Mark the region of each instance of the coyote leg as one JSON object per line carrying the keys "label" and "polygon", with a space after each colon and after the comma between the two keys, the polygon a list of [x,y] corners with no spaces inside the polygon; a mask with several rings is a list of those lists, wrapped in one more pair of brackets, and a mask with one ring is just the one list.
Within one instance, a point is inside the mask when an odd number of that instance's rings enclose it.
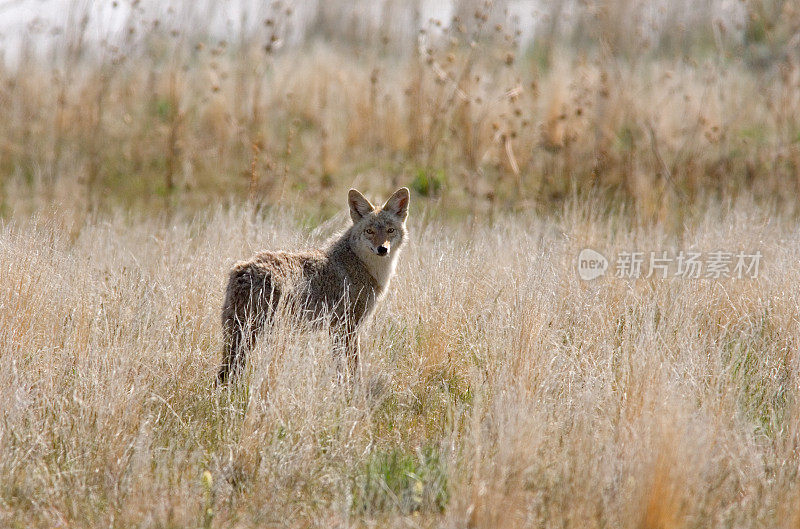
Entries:
{"label": "coyote leg", "polygon": [[217,375],[217,384],[226,384],[232,376],[236,376],[243,371],[247,356],[253,348],[258,334],[265,324],[274,303],[278,297],[272,288],[270,276],[247,264],[234,266],[229,279],[222,314],[222,323],[224,334],[224,342],[223,359]]}
{"label": "coyote leg", "polygon": [[236,377],[243,371],[247,355],[253,346],[256,338],[257,330],[253,324],[235,321],[229,322],[225,321],[225,344],[223,354],[223,361],[219,369],[217,376],[217,381],[218,385],[225,385],[231,377]]}
{"label": "coyote leg", "polygon": [[[334,342],[334,351],[337,358],[337,362],[338,380],[343,381],[354,382],[358,379],[359,365],[360,341],[358,333],[353,329],[341,329],[334,332],[332,337]],[[344,362],[342,362],[341,356],[344,356]]]}
{"label": "coyote leg", "polygon": [[345,355],[346,354],[349,376],[351,380],[356,380],[358,375],[359,368],[360,338],[357,332],[353,331],[347,334]]}

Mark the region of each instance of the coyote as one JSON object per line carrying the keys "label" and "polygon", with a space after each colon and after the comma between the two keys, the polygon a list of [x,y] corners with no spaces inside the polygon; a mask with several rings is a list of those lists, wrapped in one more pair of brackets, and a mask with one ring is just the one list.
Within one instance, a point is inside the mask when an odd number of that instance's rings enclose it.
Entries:
{"label": "coyote", "polygon": [[293,315],[315,322],[329,319],[331,332],[336,350],[345,354],[350,377],[354,376],[357,370],[359,350],[358,325],[369,316],[386,290],[393,275],[401,247],[406,239],[405,221],[407,217],[410,195],[406,187],[396,191],[381,208],[376,208],[356,189],[349,190],[348,201],[353,225],[324,248],[300,253],[276,252],[261,252],[248,261],[236,263],[230,272],[222,313],[222,323],[225,343],[222,364],[217,374],[218,383],[224,384],[243,369],[247,355],[253,347],[258,334],[265,326],[269,326],[280,302]]}

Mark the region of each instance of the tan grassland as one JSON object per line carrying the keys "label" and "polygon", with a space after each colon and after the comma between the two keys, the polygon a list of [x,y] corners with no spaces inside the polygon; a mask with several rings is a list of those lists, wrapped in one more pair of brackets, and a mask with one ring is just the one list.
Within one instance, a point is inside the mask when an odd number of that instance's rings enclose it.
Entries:
{"label": "tan grassland", "polygon": [[[309,3],[264,2],[241,18],[245,31],[218,33],[221,2],[170,2],[152,14],[141,1],[114,0],[103,9],[130,13],[116,32],[97,39],[96,2],[64,2],[66,24],[50,27],[40,21],[27,26],[20,63],[0,61],[0,494],[0,528],[146,528],[379,527],[468,528],[795,528],[800,526],[800,228],[800,11],[795,0],[716,1],[599,0],[543,2],[533,41],[510,11],[515,1],[457,1],[453,21],[421,20],[414,1],[367,0]],[[293,328],[280,318],[253,351],[245,374],[228,390],[213,386],[223,347],[220,317],[228,268],[259,250],[298,250],[317,246],[348,225],[347,188],[357,187],[370,198],[385,197],[400,186],[410,187],[409,237],[387,295],[362,331],[359,384],[340,384],[326,332]],[[758,278],[615,278],[614,257],[632,251],[649,252],[761,252]],[[576,271],[577,255],[589,247],[613,260],[606,277],[583,282]],[[377,16],[345,16],[380,4]],[[21,3],[0,1],[0,18]]]}
{"label": "tan grassland", "polygon": [[[797,231],[793,217],[765,213],[748,202],[710,206],[679,234],[669,234],[657,226],[637,227],[624,215],[602,215],[594,203],[572,203],[554,220],[512,215],[491,225],[451,225],[410,216],[411,237],[388,296],[364,331],[362,343],[363,382],[351,391],[339,385],[325,335],[279,327],[255,349],[245,380],[231,392],[213,388],[222,345],[219,315],[227,266],[260,247],[300,248],[317,243],[348,222],[345,212],[310,232],[284,212],[261,213],[235,208],[161,220],[118,215],[89,221],[77,229],[45,216],[6,222],[0,233],[0,352],[5,371],[0,387],[4,423],[0,440],[0,522],[7,527],[307,527],[387,526],[454,527],[793,527],[798,517],[798,326]],[[578,279],[574,259],[584,246],[612,255],[631,250],[761,251],[763,257],[757,279]]]}

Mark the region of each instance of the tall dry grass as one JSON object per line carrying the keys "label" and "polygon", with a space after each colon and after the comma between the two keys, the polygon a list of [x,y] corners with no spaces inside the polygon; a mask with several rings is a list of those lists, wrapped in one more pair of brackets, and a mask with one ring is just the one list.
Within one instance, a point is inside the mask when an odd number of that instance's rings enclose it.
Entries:
{"label": "tall dry grass", "polygon": [[[800,170],[800,13],[789,0],[761,0],[734,6],[741,18],[720,15],[727,2],[671,2],[664,12],[640,0],[550,2],[530,42],[511,1],[461,1],[452,21],[421,20],[420,2],[269,3],[242,13],[236,30],[217,32],[217,3],[168,4],[148,14],[142,2],[113,2],[102,9],[133,8],[120,31],[93,42],[95,3],[70,2],[63,27],[31,26],[19,65],[0,63],[0,365],[0,527],[640,527],[796,527],[800,518],[798,478],[798,305],[796,204]],[[352,390],[340,385],[325,336],[280,326],[256,347],[245,379],[229,392],[212,385],[221,352],[219,314],[227,266],[261,248],[297,248],[320,243],[346,223],[342,190],[354,184],[377,196],[401,184],[414,188],[411,238],[388,296],[363,333],[363,381]],[[574,260],[586,246],[612,257],[624,251],[762,252],[758,279],[578,279]],[[55,45],[36,54],[36,31]]]}
{"label": "tall dry grass", "polygon": [[[270,205],[285,202],[314,204],[311,213],[331,214],[337,207],[330,190],[365,182],[388,189],[409,181],[420,195],[442,200],[446,211],[491,215],[500,210],[551,210],[572,193],[588,190],[622,199],[648,219],[665,221],[699,198],[745,193],[795,203],[800,183],[800,58],[797,54],[800,14],[791,1],[765,0],[732,7],[723,2],[660,9],[658,2],[606,0],[576,3],[560,1],[525,16],[535,21],[535,40],[524,40],[525,22],[509,2],[460,2],[452,20],[422,20],[418,3],[322,3],[316,8],[277,2],[244,12],[220,34],[218,19],[235,16],[210,3],[178,4],[148,12],[135,1],[121,27],[97,43],[98,14],[91,3],[71,2],[67,23],[53,27],[32,26],[21,64],[0,64],[0,183],[3,212],[20,206],[20,196],[28,196],[31,211],[52,200],[73,202],[82,211],[134,205],[156,209],[207,206],[230,194]],[[53,44],[44,54],[34,52],[39,41]]]}
{"label": "tall dry grass", "polygon": [[[329,345],[322,336],[282,328],[259,344],[243,382],[232,391],[215,390],[212,384],[221,349],[218,317],[227,265],[257,249],[315,245],[347,222],[344,212],[311,231],[288,214],[235,208],[161,218],[116,214],[74,219],[50,213],[4,221],[0,228],[0,410],[0,525],[11,527],[343,527],[348,526],[493,527],[790,527],[798,515],[798,282],[795,265],[799,236],[792,218],[744,200],[726,205],[711,203],[676,232],[631,222],[629,215],[602,213],[602,202],[571,202],[550,221],[530,215],[500,218],[494,225],[455,225],[426,220],[418,209],[410,214],[412,235],[387,298],[364,331],[364,378],[353,391],[337,384]],[[577,253],[586,246],[612,256],[621,251],[742,250],[764,254],[758,279],[726,280],[642,279],[581,281],[574,270]]]}

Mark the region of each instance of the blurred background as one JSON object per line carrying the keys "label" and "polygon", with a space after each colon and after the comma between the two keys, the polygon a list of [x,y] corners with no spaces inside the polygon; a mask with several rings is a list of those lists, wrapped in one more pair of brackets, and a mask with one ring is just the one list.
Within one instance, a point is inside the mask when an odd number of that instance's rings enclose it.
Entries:
{"label": "blurred background", "polygon": [[246,201],[265,207],[290,203],[314,218],[341,209],[345,189],[354,185],[378,196],[399,185],[410,185],[417,197],[432,202],[441,216],[490,216],[511,211],[549,212],[577,194],[599,197],[611,208],[625,208],[644,220],[680,223],[683,215],[706,200],[750,195],[754,200],[794,210],[800,190],[800,4],[793,0],[685,0],[423,1],[375,0],[278,2],[232,1],[162,2],[154,1],[0,0],[0,216],[37,211],[56,205],[82,215],[117,208],[151,211],[203,208],[213,204]]}

